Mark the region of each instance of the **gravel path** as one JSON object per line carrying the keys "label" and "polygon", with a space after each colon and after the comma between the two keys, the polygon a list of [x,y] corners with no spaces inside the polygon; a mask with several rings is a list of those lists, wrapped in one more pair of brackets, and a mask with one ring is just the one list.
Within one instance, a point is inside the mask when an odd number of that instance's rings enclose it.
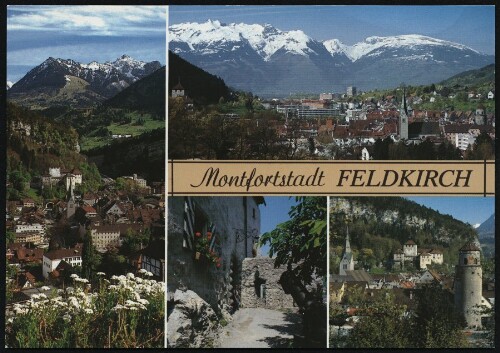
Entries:
{"label": "gravel path", "polygon": [[220,337],[222,342],[219,348],[288,348],[292,347],[293,339],[293,334],[299,334],[301,331],[301,316],[297,313],[286,313],[278,311],[261,308],[247,308],[238,310],[234,315],[233,319],[224,329]]}

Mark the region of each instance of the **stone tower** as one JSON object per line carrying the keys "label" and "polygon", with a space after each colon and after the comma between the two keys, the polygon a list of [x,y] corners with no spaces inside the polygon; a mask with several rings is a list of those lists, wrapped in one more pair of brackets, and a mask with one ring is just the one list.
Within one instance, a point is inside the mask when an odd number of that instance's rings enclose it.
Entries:
{"label": "stone tower", "polygon": [[416,243],[412,240],[408,240],[403,246],[403,250],[405,257],[416,257],[418,254],[418,247]]}
{"label": "stone tower", "polygon": [[346,275],[346,271],[349,270],[354,270],[354,262],[350,244],[349,234],[347,228],[347,232],[345,244],[345,248],[342,259],[341,259],[339,267],[339,275]]}
{"label": "stone tower", "polygon": [[185,95],[185,90],[181,84],[180,82],[180,78],[179,76],[178,83],[172,90],[171,93],[172,98],[180,97],[184,97]]}
{"label": "stone tower", "polygon": [[408,111],[406,103],[406,92],[404,87],[403,89],[403,96],[401,104],[399,120],[399,135],[400,139],[402,139],[407,140],[409,135],[408,130]]}
{"label": "stone tower", "polygon": [[468,327],[481,327],[481,320],[480,307],[482,300],[482,269],[480,261],[480,249],[472,241],[465,244],[459,251],[459,262],[456,268],[454,287],[454,293],[455,305],[458,311],[464,315]]}

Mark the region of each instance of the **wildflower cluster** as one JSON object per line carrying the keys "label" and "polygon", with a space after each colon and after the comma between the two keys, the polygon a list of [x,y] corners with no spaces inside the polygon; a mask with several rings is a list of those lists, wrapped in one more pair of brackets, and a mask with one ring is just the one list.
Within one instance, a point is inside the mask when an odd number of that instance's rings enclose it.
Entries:
{"label": "wildflower cluster", "polygon": [[49,292],[51,288],[44,286],[39,289],[44,292],[33,295],[27,302],[16,304],[6,314],[6,339],[8,348],[103,348],[162,347],[164,334],[164,283],[150,279],[152,273],[141,270],[136,277],[132,272],[124,276],[114,276],[107,280],[104,273],[98,273],[99,281],[93,289],[86,279],[72,274],[73,286]]}
{"label": "wildflower cluster", "polygon": [[199,232],[195,232],[195,246],[196,252],[208,260],[209,263],[214,263],[218,269],[219,267],[220,269],[222,260],[214,250],[210,249],[210,245],[212,238],[212,233],[208,231],[204,236]]}

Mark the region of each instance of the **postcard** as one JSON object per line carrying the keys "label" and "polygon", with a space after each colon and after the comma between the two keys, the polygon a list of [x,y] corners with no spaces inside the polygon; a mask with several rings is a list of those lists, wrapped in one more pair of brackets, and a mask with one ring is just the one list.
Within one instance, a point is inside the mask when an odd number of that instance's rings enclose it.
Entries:
{"label": "postcard", "polygon": [[7,5],[6,98],[6,217],[5,348],[357,348],[493,348],[495,344],[495,6],[321,5],[115,5]]}

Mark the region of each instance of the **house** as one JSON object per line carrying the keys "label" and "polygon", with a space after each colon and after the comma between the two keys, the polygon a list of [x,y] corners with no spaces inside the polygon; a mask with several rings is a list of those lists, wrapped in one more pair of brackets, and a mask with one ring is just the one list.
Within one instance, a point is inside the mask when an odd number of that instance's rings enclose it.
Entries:
{"label": "house", "polygon": [[44,235],[37,231],[33,231],[35,232],[27,232],[17,233],[15,234],[16,242],[19,243],[32,243],[37,245],[43,243],[44,239]]}
{"label": "house", "polygon": [[84,233],[86,230],[90,230],[90,236],[92,237],[92,241],[97,251],[102,252],[106,252],[109,247],[119,247],[123,244],[121,238],[125,236],[128,231],[139,232],[143,232],[143,226],[140,224],[109,224],[97,225],[91,224],[89,227],[85,228],[80,227],[80,234]]}
{"label": "house", "polygon": [[62,170],[58,167],[49,168],[48,174],[42,175],[42,186],[53,186],[59,183],[63,183],[68,191],[70,185],[77,185],[82,184],[82,175],[81,171],[77,168],[73,168],[72,170]]}
{"label": "house", "polygon": [[44,250],[39,248],[35,248],[35,245],[32,243],[21,243],[12,243],[7,245],[6,254],[7,260],[9,264],[17,264],[22,268],[25,264],[32,263],[40,263],[42,262]]}
{"label": "house", "polygon": [[63,261],[72,266],[82,266],[82,244],[78,244],[73,248],[65,249],[65,248],[54,250],[48,252],[43,255],[43,260],[42,271],[44,279],[48,279],[50,274],[55,270],[56,270],[60,263]]}
{"label": "house", "polygon": [[414,241],[410,239],[403,246],[403,250],[399,249],[394,252],[393,257],[393,262],[394,266],[401,267],[403,266],[404,262],[410,262],[415,263],[418,267],[422,269],[426,269],[428,265],[435,263],[436,264],[442,264],[444,260],[443,257],[443,251],[440,249],[430,249],[418,248],[418,245]]}
{"label": "house", "polygon": [[495,96],[495,92],[492,90],[490,90],[487,95],[487,98],[490,99],[494,99]]}
{"label": "house", "polygon": [[45,227],[43,224],[37,223],[30,223],[24,222],[26,223],[19,223],[15,225],[14,230],[15,233],[40,233],[43,237],[45,234]]}
{"label": "house", "polygon": [[31,208],[35,207],[35,203],[34,200],[33,200],[29,198],[26,198],[22,200],[22,203],[23,207],[27,208]]}
{"label": "house", "polygon": [[435,121],[419,121],[410,123],[408,128],[409,130],[409,138],[412,139],[418,138],[424,140],[430,137],[439,137],[441,133],[440,127],[439,126],[439,122]]}
{"label": "house", "polygon": [[152,273],[154,278],[160,281],[165,281],[165,239],[156,239],[151,242],[148,246],[140,251],[140,255],[139,264],[140,268]]}

